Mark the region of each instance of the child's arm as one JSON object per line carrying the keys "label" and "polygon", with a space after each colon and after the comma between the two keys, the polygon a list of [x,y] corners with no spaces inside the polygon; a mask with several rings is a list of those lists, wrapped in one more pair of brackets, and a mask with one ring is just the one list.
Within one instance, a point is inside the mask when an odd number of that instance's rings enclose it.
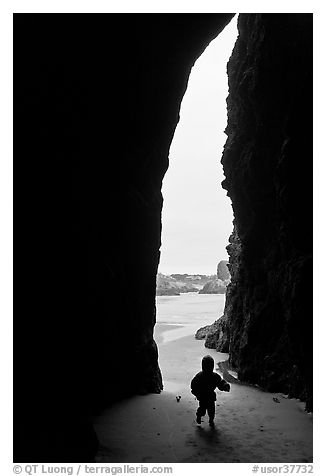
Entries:
{"label": "child's arm", "polygon": [[230,390],[230,384],[223,379],[217,374],[215,374],[219,377],[217,385],[217,388],[222,391],[229,392]]}
{"label": "child's arm", "polygon": [[230,392],[230,384],[223,379],[222,378],[219,388],[221,391]]}

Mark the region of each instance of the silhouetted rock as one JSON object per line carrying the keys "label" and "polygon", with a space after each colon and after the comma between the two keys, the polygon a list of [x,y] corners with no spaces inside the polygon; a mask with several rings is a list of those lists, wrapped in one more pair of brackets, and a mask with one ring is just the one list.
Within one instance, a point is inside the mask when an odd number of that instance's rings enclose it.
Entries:
{"label": "silhouetted rock", "polygon": [[[168,166],[168,154],[179,116],[180,106],[194,62],[231,19],[233,14],[140,14],[70,15],[15,14],[15,146],[16,222],[16,291],[25,307],[23,312],[16,310],[15,325],[15,397],[14,460],[46,462],[91,461],[95,454],[92,434],[89,428],[90,415],[114,401],[131,394],[162,391],[162,382],[153,330],[155,322],[155,294],[161,230],[162,180]],[[57,413],[49,424],[48,411]]]}
{"label": "silhouetted rock", "polygon": [[[227,139],[222,160],[226,178],[223,185],[231,199],[234,213],[234,231],[228,247],[231,282],[227,289],[224,327],[229,344],[231,365],[238,370],[239,378],[262,386],[271,391],[280,391],[305,400],[309,410],[312,406],[312,283],[307,277],[312,274],[312,16],[308,14],[240,14],[239,19],[239,36],[228,65],[229,82]],[[217,349],[221,345],[218,327],[216,343]]]}

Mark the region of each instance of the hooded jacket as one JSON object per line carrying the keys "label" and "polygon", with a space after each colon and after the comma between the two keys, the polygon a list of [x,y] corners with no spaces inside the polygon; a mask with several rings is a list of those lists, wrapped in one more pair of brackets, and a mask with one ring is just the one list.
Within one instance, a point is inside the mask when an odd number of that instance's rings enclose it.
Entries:
{"label": "hooded jacket", "polygon": [[220,375],[214,372],[214,360],[210,355],[203,357],[202,362],[202,371],[198,373],[194,377],[191,382],[191,391],[193,395],[195,395],[198,400],[203,400],[216,401],[216,393],[213,391],[217,388],[222,391],[230,391],[230,385],[226,381],[222,379]]}

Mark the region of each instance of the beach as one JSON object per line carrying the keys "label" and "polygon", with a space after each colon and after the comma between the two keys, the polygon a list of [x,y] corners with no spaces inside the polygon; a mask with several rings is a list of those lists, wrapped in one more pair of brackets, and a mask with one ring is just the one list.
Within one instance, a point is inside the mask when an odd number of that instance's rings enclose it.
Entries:
{"label": "beach", "polygon": [[[196,425],[195,414],[198,403],[190,391],[190,380],[201,368],[201,358],[208,354],[213,357],[218,371],[218,362],[227,361],[228,355],[204,347],[204,341],[199,341],[194,338],[193,327],[185,322],[181,315],[174,324],[160,314],[155,329],[155,337],[159,351],[159,364],[163,375],[164,389],[162,393],[131,397],[112,406],[96,419],[95,428],[100,444],[100,449],[97,456],[97,462],[141,462],[145,463],[182,462],[200,462],[307,463],[312,462],[312,415],[305,412],[303,403],[280,394],[266,392],[256,387],[244,385],[236,382],[231,384],[231,391],[227,393],[216,390],[217,394],[215,428],[209,428],[207,414],[203,419],[202,425]],[[189,297],[190,301],[196,298]]]}

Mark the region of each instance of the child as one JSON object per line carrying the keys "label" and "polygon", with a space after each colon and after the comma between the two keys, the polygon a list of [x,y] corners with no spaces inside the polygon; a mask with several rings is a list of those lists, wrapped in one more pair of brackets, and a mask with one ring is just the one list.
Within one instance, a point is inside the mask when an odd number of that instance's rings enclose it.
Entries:
{"label": "child", "polygon": [[214,359],[209,355],[205,355],[202,360],[202,371],[196,374],[191,383],[191,392],[195,395],[199,402],[199,406],[196,413],[196,420],[198,424],[201,424],[201,417],[204,416],[207,410],[209,418],[209,425],[213,427],[214,426],[215,408],[216,394],[214,391],[216,387],[220,390],[230,392],[230,385],[217,374],[214,370]]}

